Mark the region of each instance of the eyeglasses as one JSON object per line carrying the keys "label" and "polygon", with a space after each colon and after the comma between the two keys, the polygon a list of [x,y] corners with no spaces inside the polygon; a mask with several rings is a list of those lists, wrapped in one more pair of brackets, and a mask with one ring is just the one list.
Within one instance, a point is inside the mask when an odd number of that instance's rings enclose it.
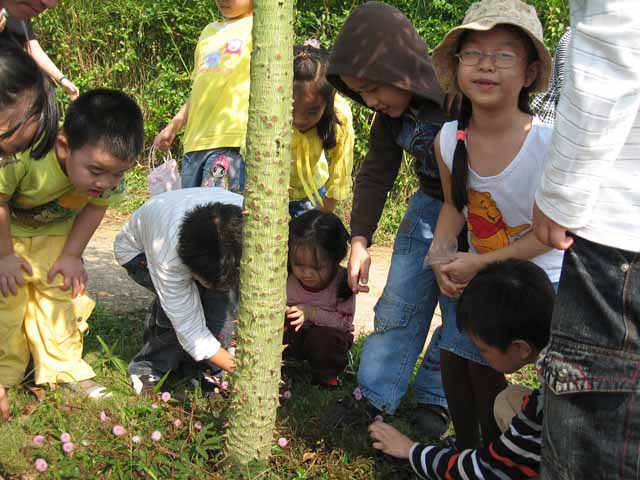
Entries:
{"label": "eyeglasses", "polygon": [[513,67],[516,63],[519,57],[519,56],[514,53],[507,51],[500,51],[493,53],[485,53],[477,49],[465,49],[453,55],[458,59],[460,63],[466,66],[474,66],[479,64],[485,57],[489,57],[492,61],[492,63],[495,67],[504,69]]}

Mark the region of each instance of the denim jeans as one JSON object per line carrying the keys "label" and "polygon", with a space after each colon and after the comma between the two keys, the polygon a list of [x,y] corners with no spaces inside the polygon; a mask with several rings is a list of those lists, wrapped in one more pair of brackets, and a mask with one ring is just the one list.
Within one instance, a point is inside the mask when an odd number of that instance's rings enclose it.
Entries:
{"label": "denim jeans", "polygon": [[[193,363],[193,359],[185,351],[180,344],[175,331],[170,321],[160,304],[159,300],[156,295],[145,320],[142,348],[129,363],[128,370],[129,375],[153,375],[161,377],[168,371],[177,371],[182,365]],[[199,286],[199,289],[207,327],[214,336],[219,340],[223,347],[228,348],[234,344],[235,325],[234,321],[237,317],[237,295],[231,291],[212,291]],[[155,294],[155,290],[146,265],[146,258],[144,254],[140,254],[123,266],[132,279]],[[207,362],[207,366],[211,366],[215,371],[220,369]]]}
{"label": "denim jeans", "polygon": [[[382,295],[375,307],[374,331],[365,341],[361,356],[358,378],[362,393],[375,407],[389,414],[394,414],[407,390],[417,360],[424,346],[435,308],[441,295],[434,274],[429,266],[423,263],[431,243],[442,202],[419,191],[412,196],[394,244],[394,249],[387,281]],[[434,335],[418,371],[413,388],[419,403],[447,406],[440,373],[439,348],[440,328]]]}
{"label": "denim jeans", "polygon": [[640,479],[640,253],[621,250],[574,237],[574,245],[565,253],[556,306],[552,322],[550,343],[541,360],[546,388],[545,392],[541,478],[546,480],[591,479]]}
{"label": "denim jeans", "polygon": [[[308,211],[319,207],[319,201],[315,203],[308,198],[303,198],[305,199],[290,201],[289,204],[289,212],[292,219],[297,217]],[[324,185],[318,191],[318,193],[323,200],[326,195],[326,189]]]}
{"label": "denim jeans", "polygon": [[189,152],[184,155],[182,162],[181,179],[182,188],[201,187],[221,187],[236,193],[242,194],[244,190],[246,172],[244,161],[237,148],[219,148],[215,149]]}

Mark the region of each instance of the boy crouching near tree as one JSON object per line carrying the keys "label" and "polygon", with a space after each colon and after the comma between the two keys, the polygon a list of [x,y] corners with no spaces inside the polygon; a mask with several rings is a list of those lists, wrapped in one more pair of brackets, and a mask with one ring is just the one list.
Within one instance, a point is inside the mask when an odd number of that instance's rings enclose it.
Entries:
{"label": "boy crouching near tree", "polygon": [[234,368],[233,356],[228,349],[231,345],[237,314],[237,306],[243,218],[241,208],[243,197],[220,188],[205,188],[199,187],[168,192],[154,197],[137,210],[116,238],[114,248],[117,261],[125,268],[132,279],[155,294],[155,298],[146,321],[142,348],[130,362],[128,369],[134,388],[138,393],[151,394],[164,373],[177,371],[184,363],[204,361],[205,365],[231,372]]}
{"label": "boy crouching near tree", "polygon": [[[465,289],[458,303],[457,318],[459,329],[467,332],[491,367],[503,373],[513,373],[528,364],[541,362],[541,352],[548,342],[555,295],[553,287],[544,270],[530,261],[512,259],[489,265],[478,273]],[[532,391],[518,385],[510,385],[497,396],[494,406],[496,421],[504,433],[484,448],[461,450],[415,442],[381,420],[374,422],[369,428],[374,448],[394,457],[408,459],[419,478],[430,479],[503,479],[519,480],[538,477],[540,469],[540,454],[543,418],[543,388]]]}
{"label": "boy crouching near tree", "polygon": [[31,356],[33,360],[36,384],[62,384],[96,399],[110,395],[105,388],[91,380],[95,375],[93,369],[82,360],[83,338],[95,302],[83,293],[87,276],[81,257],[87,244],[101,222],[108,207],[119,199],[124,190],[123,177],[142,151],[144,136],[142,113],[133,99],[121,92],[110,90],[93,90],[85,93],[72,103],[52,151],[38,161],[25,154],[12,158],[5,158],[0,165],[0,384],[15,385],[21,383]]}

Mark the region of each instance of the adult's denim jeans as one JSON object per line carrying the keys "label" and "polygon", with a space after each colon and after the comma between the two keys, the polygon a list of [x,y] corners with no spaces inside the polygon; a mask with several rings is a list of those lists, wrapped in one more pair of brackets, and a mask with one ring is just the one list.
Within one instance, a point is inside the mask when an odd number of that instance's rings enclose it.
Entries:
{"label": "adult's denim jeans", "polygon": [[574,244],[565,254],[557,301],[552,322],[551,340],[542,361],[547,389],[545,395],[541,478],[545,480],[640,479],[640,253],[621,250],[594,243],[574,236]]}
{"label": "adult's denim jeans", "polygon": [[[442,202],[419,191],[412,196],[396,237],[387,282],[382,295],[375,307],[374,332],[366,339],[361,356],[358,379],[363,395],[377,408],[389,414],[394,414],[406,392],[418,358],[424,346],[435,308],[441,295],[434,273],[429,266],[424,264],[425,257],[431,244]],[[413,387],[418,403],[447,406],[441,378],[439,352],[440,328],[435,333],[417,373]]]}

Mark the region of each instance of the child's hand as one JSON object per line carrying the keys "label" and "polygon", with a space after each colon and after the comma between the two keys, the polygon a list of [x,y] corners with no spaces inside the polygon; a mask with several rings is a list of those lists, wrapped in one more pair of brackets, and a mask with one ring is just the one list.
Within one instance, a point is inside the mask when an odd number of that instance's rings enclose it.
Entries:
{"label": "child's hand", "polygon": [[410,455],[412,446],[415,442],[403,434],[393,427],[381,421],[376,421],[369,426],[370,436],[373,441],[372,447],[396,458],[408,459]]}
{"label": "child's hand", "polygon": [[0,383],[0,417],[5,421],[9,420],[9,404],[8,397],[5,390],[3,385]]}
{"label": "child's hand", "polygon": [[460,295],[462,291],[466,286],[466,284],[455,281],[442,269],[449,264],[440,264],[438,265],[432,265],[432,269],[436,277],[436,279],[442,293],[450,297],[454,298]]}
{"label": "child's hand", "polygon": [[30,276],[34,274],[33,273],[31,266],[27,260],[15,253],[12,253],[4,257],[0,258],[0,289],[5,297],[9,296],[10,294],[17,295],[18,291],[18,286],[24,286],[23,271]]}
{"label": "child's hand", "polygon": [[218,352],[208,359],[209,362],[217,366],[230,373],[233,373],[235,369],[235,360],[233,355],[227,350],[221,347]]}
{"label": "child's hand", "polygon": [[60,288],[65,291],[72,287],[72,299],[84,292],[85,286],[88,279],[88,275],[80,257],[62,254],[54,264],[48,273],[47,280],[51,284],[57,274],[63,274],[64,282]]}
{"label": "child's hand", "polygon": [[348,283],[355,295],[360,292],[366,293],[369,292],[368,281],[369,269],[371,261],[370,255],[367,248],[367,238],[360,236],[354,236],[351,242],[351,250],[348,263]]}
{"label": "child's hand", "polygon": [[297,332],[301,329],[305,321],[305,313],[301,306],[289,306],[286,310],[286,316],[288,321],[290,325],[294,327],[294,331]]}
{"label": "child's hand", "polygon": [[170,122],[154,139],[153,145],[160,150],[165,152],[169,150],[175,139],[177,133],[174,128],[172,123]]}
{"label": "child's hand", "polygon": [[466,252],[457,252],[454,260],[441,266],[441,271],[449,277],[453,281],[460,284],[468,284],[485,265],[483,263],[480,258],[480,255]]}

